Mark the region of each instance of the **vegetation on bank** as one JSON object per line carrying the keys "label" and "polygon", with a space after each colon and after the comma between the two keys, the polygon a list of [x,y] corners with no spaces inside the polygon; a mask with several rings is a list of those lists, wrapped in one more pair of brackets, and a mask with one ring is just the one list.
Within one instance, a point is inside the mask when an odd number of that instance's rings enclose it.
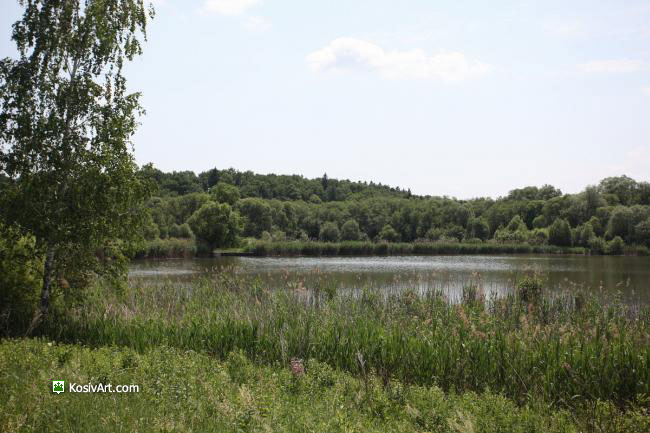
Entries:
{"label": "vegetation on bank", "polygon": [[502,299],[485,299],[477,287],[466,287],[460,304],[453,304],[440,292],[379,293],[368,289],[356,294],[339,293],[327,280],[307,291],[300,281],[286,280],[287,291],[267,291],[257,280],[229,272],[221,272],[210,281],[185,285],[143,284],[117,293],[106,287],[97,287],[85,303],[52,321],[42,334],[60,342],[80,343],[94,347],[118,345],[142,351],[163,346],[206,353],[221,359],[234,350],[242,350],[252,361],[270,365],[287,365],[292,358],[313,359],[361,377],[372,372],[383,380],[439,387],[446,392],[494,392],[502,394],[521,405],[536,399],[562,408],[602,400],[624,407],[640,403],[644,395],[650,395],[650,311],[649,307],[627,306],[617,302],[604,306],[580,293],[546,293],[535,278],[520,280],[516,294]]}
{"label": "vegetation on bank", "polygon": [[333,256],[386,255],[418,255],[473,254],[588,254],[589,250],[582,247],[559,247],[551,245],[510,244],[488,243],[429,242],[405,243],[390,243],[356,242],[352,241],[338,243],[316,242],[287,241],[283,242],[261,242],[249,243],[243,251],[258,256]]}
{"label": "vegetation on bank", "polygon": [[[300,177],[256,175],[229,170],[215,170],[195,176],[186,171],[180,178],[178,173],[162,173],[149,166],[142,169],[143,175],[159,186],[159,196],[149,200],[151,218],[146,227],[146,237],[151,240],[162,238],[196,238],[199,252],[208,253],[214,248],[232,247],[240,236],[268,242],[284,242],[288,241],[337,243],[341,242],[503,244],[505,250],[511,249],[511,245],[523,245],[522,249],[545,251],[546,246],[587,249],[593,254],[645,254],[650,246],[650,184],[625,177],[608,178],[578,194],[563,194],[552,186],[517,188],[505,196],[495,200],[488,198],[461,200],[445,197],[416,196],[398,189],[326,178],[308,180]],[[298,195],[281,192],[287,186],[308,192]],[[181,178],[193,183],[193,188],[176,184]],[[272,185],[260,189],[252,188],[250,184],[263,185]],[[459,247],[461,251],[480,247]],[[499,247],[481,247],[486,250]]]}
{"label": "vegetation on bank", "polygon": [[[608,401],[599,401],[574,413],[536,402],[520,406],[496,393],[445,393],[437,387],[407,385],[394,380],[386,384],[372,372],[365,378],[355,377],[314,360],[305,360],[292,370],[289,365],[263,366],[253,363],[241,352],[233,351],[221,361],[205,354],[165,347],[152,348],[141,352],[125,347],[106,347],[95,349],[35,339],[31,340],[4,340],[0,345],[0,430],[10,432],[104,432],[127,431],[150,432],[308,432],[412,432],[433,431],[442,433],[479,432],[493,433],[502,432],[572,433],[582,431],[621,433],[648,431],[650,423],[646,409],[639,405],[624,412]],[[64,380],[69,384],[106,383],[139,385],[139,393],[102,394],[51,393],[52,378]]]}

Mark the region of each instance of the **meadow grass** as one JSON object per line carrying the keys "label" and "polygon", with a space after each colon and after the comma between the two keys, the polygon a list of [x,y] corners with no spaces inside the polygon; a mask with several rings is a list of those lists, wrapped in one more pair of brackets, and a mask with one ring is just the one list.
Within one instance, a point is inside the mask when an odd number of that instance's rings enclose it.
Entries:
{"label": "meadow grass", "polygon": [[[633,406],[624,412],[608,401],[598,401],[571,411],[555,408],[537,400],[520,406],[502,395],[489,391],[482,393],[447,393],[435,386],[407,385],[394,380],[387,382],[373,373],[360,377],[348,374],[316,360],[294,360],[294,369],[290,365],[264,366],[252,362],[240,351],[230,352],[223,361],[197,352],[158,346],[140,352],[127,347],[108,346],[95,349],[37,339],[0,341],[0,431],[7,432],[172,432],[432,432],[449,433],[474,432],[499,433],[503,432],[572,433],[587,431],[615,433],[644,432],[650,428],[650,418],[644,406]],[[139,393],[71,393],[68,387],[62,395],[52,393],[52,379],[79,384],[139,385]]]}
{"label": "meadow grass", "polygon": [[603,305],[583,294],[555,294],[542,290],[537,282],[521,284],[515,294],[499,299],[485,299],[479,287],[466,287],[461,303],[453,304],[440,292],[381,292],[370,290],[344,294],[329,286],[305,288],[300,281],[293,282],[284,290],[268,290],[257,280],[230,272],[221,272],[211,279],[193,283],[139,284],[119,293],[99,285],[84,304],[51,322],[43,332],[51,340],[95,346],[126,346],[142,353],[160,346],[196,351],[224,360],[233,350],[240,350],[258,365],[286,366],[291,358],[313,359],[359,377],[375,375],[385,383],[395,380],[405,384],[436,386],[447,392],[497,392],[520,404],[541,401],[554,407],[572,407],[598,401],[607,401],[624,408],[640,404],[650,393],[650,310],[646,307],[630,307],[619,302]]}

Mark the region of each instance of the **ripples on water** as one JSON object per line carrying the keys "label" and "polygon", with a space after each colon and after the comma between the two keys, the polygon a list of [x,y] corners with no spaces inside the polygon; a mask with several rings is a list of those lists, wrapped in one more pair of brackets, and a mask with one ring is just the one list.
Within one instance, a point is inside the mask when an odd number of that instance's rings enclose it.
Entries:
{"label": "ripples on water", "polygon": [[388,257],[324,257],[272,258],[222,257],[207,259],[138,261],[133,263],[129,274],[132,285],[144,282],[151,284],[161,283],[186,284],[226,273],[236,274],[241,278],[256,280],[269,288],[319,289],[333,287],[340,290],[355,291],[366,289],[381,290],[390,292],[411,289],[422,292],[434,290],[442,291],[452,298],[458,296],[464,287],[471,285],[480,287],[487,296],[505,294],[511,292],[517,280],[526,273],[535,272],[540,274],[549,289],[563,291],[579,289],[613,297],[617,293],[625,300],[650,304],[650,257],[523,256],[392,256]]}

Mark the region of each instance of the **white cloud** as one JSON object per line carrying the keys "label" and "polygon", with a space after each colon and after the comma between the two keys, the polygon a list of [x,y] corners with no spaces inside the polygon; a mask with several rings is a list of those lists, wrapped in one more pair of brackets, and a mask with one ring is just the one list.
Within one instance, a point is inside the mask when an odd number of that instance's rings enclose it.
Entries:
{"label": "white cloud", "polygon": [[650,86],[649,86],[642,88],[642,90],[645,94],[650,95]]}
{"label": "white cloud", "polygon": [[579,65],[580,70],[589,73],[615,73],[638,72],[647,69],[647,64],[639,60],[621,59],[616,60],[609,60],[593,61]]}
{"label": "white cloud", "polygon": [[207,13],[216,13],[224,15],[239,15],[241,14],[259,2],[259,0],[205,0],[202,10]]}
{"label": "white cloud", "polygon": [[491,70],[491,66],[481,62],[468,59],[463,53],[444,51],[437,54],[429,55],[421,49],[414,49],[406,51],[387,51],[373,43],[358,39],[345,37],[333,40],[325,47],[309,54],[306,59],[310,68],[315,71],[330,71],[339,72],[356,69],[365,69],[375,71],[385,78],[390,79],[428,79],[448,81],[459,81],[479,77]]}

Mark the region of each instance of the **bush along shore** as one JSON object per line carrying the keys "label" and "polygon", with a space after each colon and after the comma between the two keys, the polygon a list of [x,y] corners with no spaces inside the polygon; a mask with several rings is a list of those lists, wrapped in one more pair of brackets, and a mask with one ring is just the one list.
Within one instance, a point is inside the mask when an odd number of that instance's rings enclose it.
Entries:
{"label": "bush along shore", "polygon": [[367,290],[354,294],[344,294],[325,286],[308,290],[297,283],[286,290],[267,291],[256,280],[225,271],[204,282],[186,285],[143,284],[118,293],[98,286],[83,305],[51,322],[42,335],[59,342],[78,343],[94,347],[109,346],[129,347],[141,353],[162,346],[193,351],[224,359],[233,351],[240,351],[254,363],[275,366],[287,366],[292,358],[313,359],[368,381],[371,376],[386,384],[396,381],[405,385],[434,386],[447,393],[494,392],[520,405],[542,402],[558,409],[582,410],[604,401],[625,413],[629,408],[645,407],[650,390],[650,308],[642,306],[631,306],[616,302],[605,306],[581,293],[549,293],[532,277],[520,281],[513,294],[499,299],[485,299],[479,287],[466,287],[460,303],[452,303],[440,292],[417,293],[413,291],[390,293]]}
{"label": "bush along shore", "polygon": [[[182,239],[170,238],[156,240],[147,242],[137,250],[133,257],[137,259],[148,259],[185,258],[214,255],[224,251],[231,255],[278,256],[377,256],[404,255],[468,255],[511,254],[556,254],[579,255],[614,255],[614,253],[603,251],[599,252],[583,247],[563,247],[550,245],[506,244],[493,242],[475,243],[445,242],[425,242],[401,243],[359,241],[331,242],[309,241],[264,241],[246,240],[241,247],[222,250],[212,250],[199,248],[193,239]],[[630,245],[615,253],[616,255],[649,256],[650,252],[645,246]]]}
{"label": "bush along shore", "polygon": [[589,250],[582,247],[561,247],[546,245],[479,243],[436,242],[397,243],[381,242],[377,243],[371,242],[351,241],[338,243],[289,241],[285,242],[266,242],[262,241],[250,244],[244,248],[245,252],[258,256],[347,256],[364,255],[368,256],[405,255],[483,254],[577,254],[582,255],[589,254]]}

